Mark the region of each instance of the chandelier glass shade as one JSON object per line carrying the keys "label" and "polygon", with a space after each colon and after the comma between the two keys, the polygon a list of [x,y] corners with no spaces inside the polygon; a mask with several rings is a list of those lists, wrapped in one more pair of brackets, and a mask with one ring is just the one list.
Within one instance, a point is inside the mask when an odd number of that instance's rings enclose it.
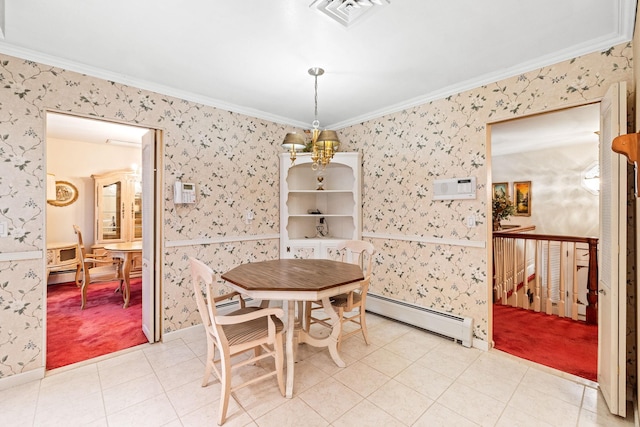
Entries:
{"label": "chandelier glass shade", "polygon": [[[330,130],[320,130],[317,115],[317,77],[325,73],[322,68],[315,67],[308,70],[309,74],[315,77],[315,119],[312,124],[311,139],[311,151],[312,169],[317,170],[320,168],[325,169],[339,148],[340,142],[336,131]],[[282,146],[289,151],[292,164],[294,164],[297,156],[297,152],[303,150],[307,145],[307,139],[300,134],[293,132],[287,133],[283,141]]]}

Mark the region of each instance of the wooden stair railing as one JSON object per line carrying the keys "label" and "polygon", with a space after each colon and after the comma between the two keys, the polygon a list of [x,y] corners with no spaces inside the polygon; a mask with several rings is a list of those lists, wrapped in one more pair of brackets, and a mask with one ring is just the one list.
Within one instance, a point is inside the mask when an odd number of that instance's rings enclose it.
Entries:
{"label": "wooden stair railing", "polygon": [[[504,232],[493,232],[494,299],[501,303],[536,311],[542,311],[562,317],[568,316],[577,321],[579,317],[578,306],[585,303],[579,300],[579,292],[578,271],[587,267],[585,321],[589,324],[597,324],[597,305],[598,301],[597,286],[598,267],[597,260],[597,238],[535,234]],[[567,274],[570,278],[570,289],[567,285]],[[571,295],[571,301],[567,301],[567,295]],[[569,266],[565,263],[570,255]],[[583,253],[580,258],[578,252]]]}

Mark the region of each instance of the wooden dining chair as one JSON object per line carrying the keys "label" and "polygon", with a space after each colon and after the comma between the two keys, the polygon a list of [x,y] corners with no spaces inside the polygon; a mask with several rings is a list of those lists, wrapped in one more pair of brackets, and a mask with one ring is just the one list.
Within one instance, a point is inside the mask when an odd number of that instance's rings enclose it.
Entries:
{"label": "wooden dining chair", "polygon": [[[365,342],[369,344],[365,315],[366,307],[366,297],[370,281],[375,249],[371,243],[358,240],[349,240],[338,243],[335,251],[340,254],[340,261],[359,265],[363,269],[364,277],[359,288],[350,292],[331,297],[332,308],[337,312],[341,325],[342,330],[338,340],[338,349],[340,349],[342,340],[361,331]],[[307,302],[305,308],[305,326],[308,330],[312,324],[318,323],[326,327],[332,327],[320,301],[315,302]],[[357,325],[355,329],[345,332],[343,326],[349,323]]]}
{"label": "wooden dining chair", "polygon": [[[284,326],[281,320],[285,312],[280,308],[246,307],[240,294],[236,292],[214,297],[213,293],[214,273],[208,266],[196,259],[189,258],[196,302],[205,328],[207,340],[207,358],[202,387],[206,387],[212,371],[221,383],[221,395],[217,422],[219,426],[225,422],[230,394],[240,388],[275,375],[281,394],[285,395],[283,370],[284,364],[283,334]],[[255,362],[268,357],[273,357],[275,361],[275,369],[257,377],[231,387],[231,370]],[[216,303],[233,297],[240,296],[240,309],[225,315],[217,315]],[[232,366],[231,358],[235,356],[253,350],[253,357],[241,360]],[[220,356],[216,360],[216,350]]]}
{"label": "wooden dining chair", "polygon": [[87,253],[83,242],[81,230],[77,225],[73,225],[74,232],[77,236],[78,253],[79,263],[76,270],[76,285],[81,287],[81,309],[84,309],[86,304],[88,287],[92,283],[100,282],[119,281],[119,285],[118,289],[122,289],[124,279],[121,273],[120,260],[116,259],[98,258],[94,253]]}

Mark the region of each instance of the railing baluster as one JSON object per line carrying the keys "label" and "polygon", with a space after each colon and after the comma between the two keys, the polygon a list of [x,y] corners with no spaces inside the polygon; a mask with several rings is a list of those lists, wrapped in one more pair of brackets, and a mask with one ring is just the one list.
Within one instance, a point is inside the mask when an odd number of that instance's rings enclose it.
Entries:
{"label": "railing baluster", "polygon": [[503,277],[504,275],[503,290],[502,302],[503,306],[508,304],[508,290],[509,286],[508,265],[509,265],[508,258],[509,251],[508,250],[508,239],[504,239],[503,264],[503,270],[504,268]]}
{"label": "railing baluster", "polygon": [[572,290],[572,309],[571,318],[574,320],[578,320],[578,277],[577,254],[577,245],[574,241],[573,246],[573,262],[572,271],[573,275]]}
{"label": "railing baluster", "polygon": [[558,317],[566,317],[566,282],[565,261],[564,242],[560,242],[559,250],[560,264],[559,292],[558,313]]}
{"label": "railing baluster", "polygon": [[534,311],[539,312],[541,311],[541,299],[540,297],[541,293],[541,274],[542,274],[540,261],[542,250],[542,241],[535,240],[536,247],[535,254],[535,280]]}
{"label": "railing baluster", "polygon": [[494,239],[494,248],[495,256],[494,260],[495,282],[494,287],[495,297],[496,301],[501,301],[502,292],[502,285],[503,281],[502,276],[502,265],[503,259],[501,250],[502,244],[502,238]]}
{"label": "railing baluster", "polygon": [[522,307],[526,309],[530,308],[529,294],[528,275],[528,256],[527,252],[528,242],[525,240],[523,240],[523,256],[522,271],[523,293],[522,298],[523,296],[523,302]]}
{"label": "railing baluster", "polygon": [[[588,244],[589,248],[587,283],[586,323],[597,324],[597,276],[598,272],[597,255],[598,238],[588,238],[507,232],[493,232],[495,288],[496,297],[501,299],[502,303],[549,314],[553,314],[578,320],[580,307],[579,298],[581,286],[578,282],[578,244]],[[534,261],[533,271],[534,281],[530,287],[528,282],[529,262]],[[571,268],[571,300],[569,300],[568,273]],[[559,242],[559,260],[556,259],[555,246],[551,242]],[[553,281],[555,276],[559,281],[557,295]],[[573,250],[573,260],[569,259],[569,249]],[[558,268],[559,263],[559,276],[556,276],[557,270],[552,271],[552,267]],[[554,303],[556,299],[558,312],[554,313]],[[534,240],[532,248],[528,248],[529,240]],[[533,249],[532,260],[528,259],[530,251]],[[518,287],[521,283],[522,287],[519,294]],[[507,302],[513,293],[512,301]]]}
{"label": "railing baluster", "polygon": [[514,307],[518,307],[518,286],[520,283],[518,280],[518,244],[516,239],[511,239],[511,264],[512,268],[511,275],[513,278],[511,285],[511,295],[513,295],[513,300],[510,304]]}
{"label": "railing baluster", "polygon": [[586,320],[587,324],[598,324],[598,310],[597,306],[598,302],[598,296],[597,291],[598,285],[597,281],[598,277],[597,244],[599,239],[592,238],[588,240],[589,246],[589,263],[587,287],[587,295],[588,305],[586,309]]}
{"label": "railing baluster", "polygon": [[552,313],[552,287],[551,264],[551,241],[547,241],[547,258],[546,256],[547,263],[547,267],[546,288],[547,292],[546,293],[545,310],[546,314],[551,315]]}
{"label": "railing baluster", "polygon": [[502,304],[504,304],[503,298],[504,280],[504,238],[500,238],[498,241],[498,258],[496,271],[498,272],[496,294],[496,298],[500,299]]}

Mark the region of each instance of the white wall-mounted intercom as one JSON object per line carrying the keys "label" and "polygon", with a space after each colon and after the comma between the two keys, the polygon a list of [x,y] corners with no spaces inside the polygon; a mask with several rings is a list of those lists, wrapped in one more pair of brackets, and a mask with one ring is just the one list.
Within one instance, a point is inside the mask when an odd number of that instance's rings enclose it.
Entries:
{"label": "white wall-mounted intercom", "polygon": [[433,183],[434,195],[432,200],[472,199],[476,198],[476,177],[467,177],[465,178],[459,178],[436,180]]}
{"label": "white wall-mounted intercom", "polygon": [[196,197],[195,184],[191,183],[183,183],[179,181],[176,181],[174,187],[174,203],[179,204],[191,204],[196,202]]}

